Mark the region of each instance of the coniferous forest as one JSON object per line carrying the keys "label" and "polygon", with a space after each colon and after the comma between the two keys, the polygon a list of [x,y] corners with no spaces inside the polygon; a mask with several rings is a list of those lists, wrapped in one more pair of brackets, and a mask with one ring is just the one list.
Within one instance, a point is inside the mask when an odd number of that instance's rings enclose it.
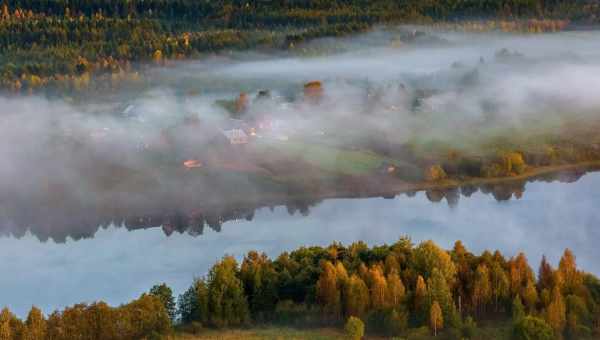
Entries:
{"label": "coniferous forest", "polygon": [[[562,29],[570,22],[578,24],[593,24],[598,20],[599,6],[594,2],[553,1],[535,0],[526,1],[508,0],[469,1],[449,0],[417,0],[395,1],[391,0],[287,1],[252,2],[232,0],[217,1],[175,0],[171,1],[157,0],[136,1],[116,0],[105,1],[85,0],[68,1],[26,0],[5,0],[0,5],[0,82],[4,90],[29,93],[43,87],[56,94],[66,90],[82,90],[90,87],[90,81],[97,88],[113,88],[125,83],[139,82],[141,64],[164,64],[168,61],[187,58],[199,58],[223,50],[268,49],[289,49],[306,40],[328,36],[338,36],[364,31],[377,24],[451,22],[471,19],[480,20],[504,20],[492,27],[513,30],[537,31]],[[526,24],[513,24],[524,19]]]}
{"label": "coniferous forest", "polygon": [[279,255],[275,260],[255,251],[249,252],[239,264],[234,257],[225,256],[213,266],[205,277],[196,278],[188,289],[176,299],[169,287],[164,284],[157,285],[138,299],[118,307],[109,307],[106,303],[79,304],[50,314],[47,318],[34,306],[25,320],[20,320],[5,308],[0,314],[0,338],[5,339],[133,339],[169,337],[175,330],[200,333],[205,329],[223,329],[267,325],[282,325],[301,328],[322,327],[345,327],[350,337],[356,331],[366,331],[367,335],[421,339],[434,335],[449,339],[592,339],[600,336],[600,279],[577,268],[575,255],[567,248],[555,267],[544,257],[535,272],[524,253],[509,258],[498,252],[485,251],[479,255],[470,253],[459,240],[449,252],[430,241],[415,245],[406,237],[393,244],[369,247],[363,241],[346,246],[335,242],[327,247],[304,247]]}

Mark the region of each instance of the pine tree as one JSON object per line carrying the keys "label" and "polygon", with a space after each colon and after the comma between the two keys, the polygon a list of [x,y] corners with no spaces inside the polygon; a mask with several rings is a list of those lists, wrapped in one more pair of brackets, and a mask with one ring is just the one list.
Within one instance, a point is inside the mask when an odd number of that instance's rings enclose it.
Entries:
{"label": "pine tree", "polygon": [[545,256],[543,256],[540,265],[538,273],[538,290],[541,291],[544,289],[551,289],[554,285],[554,271],[552,267],[548,262]]}
{"label": "pine tree", "polygon": [[204,279],[195,279],[191,287],[178,297],[178,313],[182,322],[184,323],[199,322],[205,325],[209,323],[208,293],[208,288]]}
{"label": "pine tree", "polygon": [[159,298],[163,304],[172,321],[174,321],[176,316],[176,307],[174,299],[171,288],[164,283],[153,286],[148,293]]}
{"label": "pine tree", "polygon": [[564,293],[569,294],[576,293],[581,286],[583,282],[582,276],[578,270],[577,271],[576,259],[570,249],[565,249],[564,253],[560,260],[559,265],[558,271],[562,280],[564,285],[563,288]]}
{"label": "pine tree", "polygon": [[244,284],[245,291],[248,296],[252,314],[257,315],[267,313],[272,313],[275,308],[276,302],[278,298],[278,294],[277,290],[278,280],[277,274],[272,263],[264,253],[260,255],[256,252],[252,250],[245,258],[242,264],[240,272],[240,276]]}

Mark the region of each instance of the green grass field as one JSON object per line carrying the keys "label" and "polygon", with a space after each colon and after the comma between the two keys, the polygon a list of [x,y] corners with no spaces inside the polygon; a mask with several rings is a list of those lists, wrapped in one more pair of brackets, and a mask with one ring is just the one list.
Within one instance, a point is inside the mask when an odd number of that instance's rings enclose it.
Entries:
{"label": "green grass field", "polygon": [[282,141],[280,142],[257,143],[257,146],[267,152],[271,151],[281,153],[304,161],[316,167],[328,172],[346,175],[366,175],[374,173],[383,163],[398,164],[398,161],[382,156],[370,151],[362,150],[352,150],[314,143],[308,143],[297,141]]}
{"label": "green grass field", "polygon": [[[349,339],[342,329],[334,328],[323,328],[303,329],[275,326],[266,326],[248,329],[222,330],[211,330],[207,329],[200,331],[200,335],[195,335],[183,333],[177,333],[170,339],[177,340],[206,340],[210,339],[227,340],[239,340],[243,339],[254,340],[277,340],[282,339],[305,340],[326,340]],[[472,335],[471,340],[507,340],[511,339],[512,329],[510,322],[498,321],[490,321],[482,323]],[[371,336],[367,335],[362,339],[383,340],[381,339],[408,340],[432,340],[448,338],[448,334],[442,333],[435,337],[428,328],[423,327],[409,330],[403,337],[391,337]]]}

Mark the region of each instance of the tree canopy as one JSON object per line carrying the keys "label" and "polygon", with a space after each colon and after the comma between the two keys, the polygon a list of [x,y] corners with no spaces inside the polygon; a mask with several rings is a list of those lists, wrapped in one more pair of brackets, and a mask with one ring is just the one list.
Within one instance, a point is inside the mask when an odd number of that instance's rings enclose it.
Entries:
{"label": "tree canopy", "polygon": [[[592,23],[598,20],[600,7],[595,2],[575,2],[563,0],[545,1],[540,0],[520,1],[471,1],[449,0],[421,1],[417,0],[397,1],[393,0],[281,1],[255,2],[233,0],[215,1],[175,0],[168,1],[160,0],[131,1],[127,0],[9,0],[4,0],[0,9],[0,84],[3,88],[17,92],[30,92],[42,87],[56,91],[73,90],[85,90],[95,83],[94,88],[114,87],[124,83],[140,82],[140,66],[146,63],[164,65],[168,60],[197,57],[201,55],[231,49],[268,48],[290,48],[306,40],[326,36],[337,36],[363,31],[376,24],[452,22],[470,19],[484,19],[503,20],[496,23],[466,23],[460,27],[474,30],[495,29],[534,32],[564,29],[568,20]],[[505,157],[515,169],[515,157]]]}
{"label": "tree canopy", "polygon": [[[165,283],[152,287],[150,293],[122,306],[112,307],[103,302],[74,305],[46,316],[34,306],[24,322],[5,308],[0,313],[0,338],[10,340],[35,339],[131,339],[155,337],[170,333],[173,323],[198,329],[272,324],[300,326],[332,326],[342,328],[348,319],[348,330],[358,338],[362,326],[369,334],[392,337],[425,331],[450,337],[484,338],[477,325],[493,322],[512,324],[512,333],[516,339],[592,338],[600,335],[600,280],[578,269],[572,252],[566,250],[557,269],[553,269],[544,257],[538,271],[546,273],[535,279],[523,253],[508,259],[498,252],[492,253],[486,251],[479,255],[472,254],[461,243],[448,253],[429,240],[415,246],[405,237],[393,244],[370,247],[360,242],[346,246],[336,243],[326,247],[304,247],[282,254],[272,261],[267,255],[252,251],[244,257],[241,266],[232,256],[225,256],[210,269],[206,277],[195,279],[190,287],[179,296],[174,319],[174,304],[171,290]],[[458,274],[447,276],[439,265],[459,268]],[[424,254],[438,254],[426,257],[428,261],[423,260]]]}

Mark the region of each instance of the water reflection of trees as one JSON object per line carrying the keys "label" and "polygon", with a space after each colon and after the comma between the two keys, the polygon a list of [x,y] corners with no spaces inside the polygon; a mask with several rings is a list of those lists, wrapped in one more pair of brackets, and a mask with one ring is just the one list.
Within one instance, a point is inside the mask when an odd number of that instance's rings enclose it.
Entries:
{"label": "water reflection of trees", "polygon": [[[207,227],[215,232],[221,232],[224,223],[231,221],[253,221],[256,210],[266,208],[273,210],[275,206],[284,206],[290,215],[309,216],[311,207],[318,205],[320,200],[308,199],[296,199],[290,200],[274,201],[262,204],[250,204],[226,205],[184,210],[162,206],[158,209],[135,206],[112,206],[105,202],[96,206],[84,206],[74,203],[63,202],[50,208],[28,207],[16,202],[0,201],[0,235],[21,238],[29,231],[41,241],[53,240],[61,244],[69,238],[76,240],[93,237],[98,230],[112,225],[125,228],[130,231],[160,227],[167,237],[175,233],[197,236],[203,235]],[[496,183],[426,190],[425,195],[429,201],[437,203],[445,200],[450,207],[458,206],[461,196],[470,197],[477,192],[492,196],[498,201],[507,201],[513,199],[519,199],[525,194],[526,182],[535,181],[572,183],[580,179],[587,172],[578,170],[544,175],[526,180],[505,181]],[[409,197],[415,197],[416,191],[403,193]],[[384,198],[393,198],[394,194],[386,194]]]}
{"label": "water reflection of trees", "polygon": [[573,170],[562,172],[542,175],[525,180],[504,181],[496,183],[489,183],[478,185],[474,185],[470,184],[459,187],[454,187],[443,189],[435,189],[427,190],[425,193],[429,201],[436,203],[440,202],[445,199],[450,207],[456,206],[459,202],[461,195],[465,197],[470,197],[475,193],[479,191],[484,194],[493,196],[496,201],[507,201],[513,199],[521,199],[525,193],[526,183],[534,181],[572,183],[580,179],[586,172],[581,170]]}

